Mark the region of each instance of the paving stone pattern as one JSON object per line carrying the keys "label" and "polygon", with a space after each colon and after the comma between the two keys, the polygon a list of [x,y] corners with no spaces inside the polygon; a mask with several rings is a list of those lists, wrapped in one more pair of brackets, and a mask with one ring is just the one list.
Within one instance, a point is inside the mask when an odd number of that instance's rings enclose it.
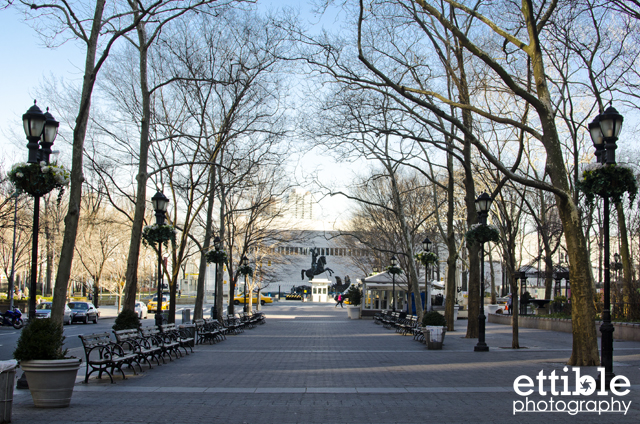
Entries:
{"label": "paving stone pattern", "polygon": [[[637,423],[640,416],[640,343],[615,341],[614,346],[614,372],[630,379],[632,386],[630,394],[616,399],[632,402],[628,414],[586,412],[578,414],[533,412],[513,414],[514,401],[524,400],[513,391],[513,380],[520,375],[536,376],[542,369],[547,376],[554,370],[559,376],[571,352],[570,334],[520,328],[520,345],[527,349],[511,350],[511,327],[488,324],[486,340],[491,352],[473,352],[477,339],[465,339],[466,321],[459,320],[455,331],[446,333],[443,351],[429,350],[409,336],[402,336],[368,320],[349,320],[345,311],[326,304],[282,302],[264,307],[268,323],[217,344],[196,346],[195,353],[135,376],[128,372],[126,381],[116,376],[116,384],[110,384],[108,378],[99,380],[92,377],[87,385],[80,383],[84,375],[79,375],[70,407],[65,409],[36,409],[28,391],[14,391],[13,423],[275,423],[279,424],[298,423],[583,423]],[[605,398],[593,395],[573,397],[564,400],[601,400]],[[596,375],[596,368],[580,369],[582,374]],[[528,398],[537,402],[549,399],[535,394]]]}

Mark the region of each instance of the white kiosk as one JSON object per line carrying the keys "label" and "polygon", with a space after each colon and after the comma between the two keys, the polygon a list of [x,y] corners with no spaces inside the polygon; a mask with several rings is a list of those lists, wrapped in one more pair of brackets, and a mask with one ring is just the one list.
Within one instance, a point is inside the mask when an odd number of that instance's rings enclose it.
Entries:
{"label": "white kiosk", "polygon": [[328,296],[329,286],[332,284],[330,280],[326,279],[321,279],[315,278],[310,281],[312,288],[312,302],[319,302],[324,303],[329,302]]}

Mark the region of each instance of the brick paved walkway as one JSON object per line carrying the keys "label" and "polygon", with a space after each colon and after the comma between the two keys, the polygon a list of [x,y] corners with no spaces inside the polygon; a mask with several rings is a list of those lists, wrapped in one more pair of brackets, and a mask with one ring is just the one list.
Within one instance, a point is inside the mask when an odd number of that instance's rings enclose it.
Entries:
{"label": "brick paved walkway", "polygon": [[[566,413],[513,413],[514,401],[524,400],[513,391],[513,379],[523,374],[534,378],[542,369],[547,376],[554,370],[559,376],[571,352],[571,338],[568,334],[529,329],[520,329],[520,344],[528,348],[515,351],[504,348],[511,345],[511,327],[488,324],[486,340],[491,350],[486,353],[472,352],[477,339],[464,339],[466,321],[458,321],[457,331],[447,333],[443,351],[430,351],[421,344],[367,320],[348,320],[346,311],[329,305],[280,302],[263,308],[268,317],[266,324],[215,345],[196,346],[194,354],[143,373],[112,384],[92,378],[88,385],[77,383],[70,408],[41,410],[34,407],[29,392],[14,392],[13,423],[275,423],[541,423],[639,422],[640,414],[640,342],[614,342],[614,373],[630,378],[632,389],[628,395],[617,398],[631,404],[626,416],[618,413],[583,413],[573,416]],[[567,396],[563,400],[610,400],[610,396]],[[581,374],[597,375],[595,368],[582,368]],[[550,396],[531,395],[530,399],[547,401]]]}

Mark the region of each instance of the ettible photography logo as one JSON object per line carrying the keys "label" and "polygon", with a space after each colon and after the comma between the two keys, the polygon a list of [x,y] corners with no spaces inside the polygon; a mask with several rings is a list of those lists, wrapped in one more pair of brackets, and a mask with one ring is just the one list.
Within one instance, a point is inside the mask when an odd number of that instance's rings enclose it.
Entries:
{"label": "ettible photography logo", "polygon": [[[556,375],[555,369],[548,376],[541,370],[534,379],[526,375],[519,376],[514,380],[513,387],[516,394],[525,398],[524,400],[514,400],[513,405],[513,416],[517,413],[546,412],[558,412],[573,415],[580,413],[621,413],[626,415],[632,402],[620,398],[629,394],[630,380],[621,375],[616,376],[610,381],[609,390],[605,390],[605,369],[601,367],[597,368],[600,377],[598,383],[594,377],[587,375],[581,376],[579,368],[573,367],[570,373],[568,367],[563,367],[564,374]],[[537,390],[538,394],[546,399],[536,400],[528,399]],[[600,397],[596,400],[592,399],[586,400],[579,397],[590,396],[595,394]]]}

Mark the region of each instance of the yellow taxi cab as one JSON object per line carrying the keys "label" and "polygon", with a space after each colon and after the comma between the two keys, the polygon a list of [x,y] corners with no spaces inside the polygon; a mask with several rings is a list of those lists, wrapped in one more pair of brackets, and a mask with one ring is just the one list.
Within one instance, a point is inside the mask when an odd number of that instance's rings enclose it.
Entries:
{"label": "yellow taxi cab", "polygon": [[[261,299],[260,301],[261,305],[265,305],[267,303],[273,303],[273,299],[269,296],[266,296],[261,293]],[[237,305],[244,303],[244,294],[239,294],[235,296],[234,297],[234,304]],[[257,294],[255,293],[254,292],[252,300],[252,304],[256,304],[257,302]],[[249,300],[248,295],[247,297],[247,303]]]}
{"label": "yellow taxi cab", "polygon": [[[152,298],[153,299],[148,302],[147,306],[148,312],[156,312],[157,306],[157,295]],[[169,308],[169,301],[168,296],[163,296],[162,305],[162,310],[168,310]]]}

